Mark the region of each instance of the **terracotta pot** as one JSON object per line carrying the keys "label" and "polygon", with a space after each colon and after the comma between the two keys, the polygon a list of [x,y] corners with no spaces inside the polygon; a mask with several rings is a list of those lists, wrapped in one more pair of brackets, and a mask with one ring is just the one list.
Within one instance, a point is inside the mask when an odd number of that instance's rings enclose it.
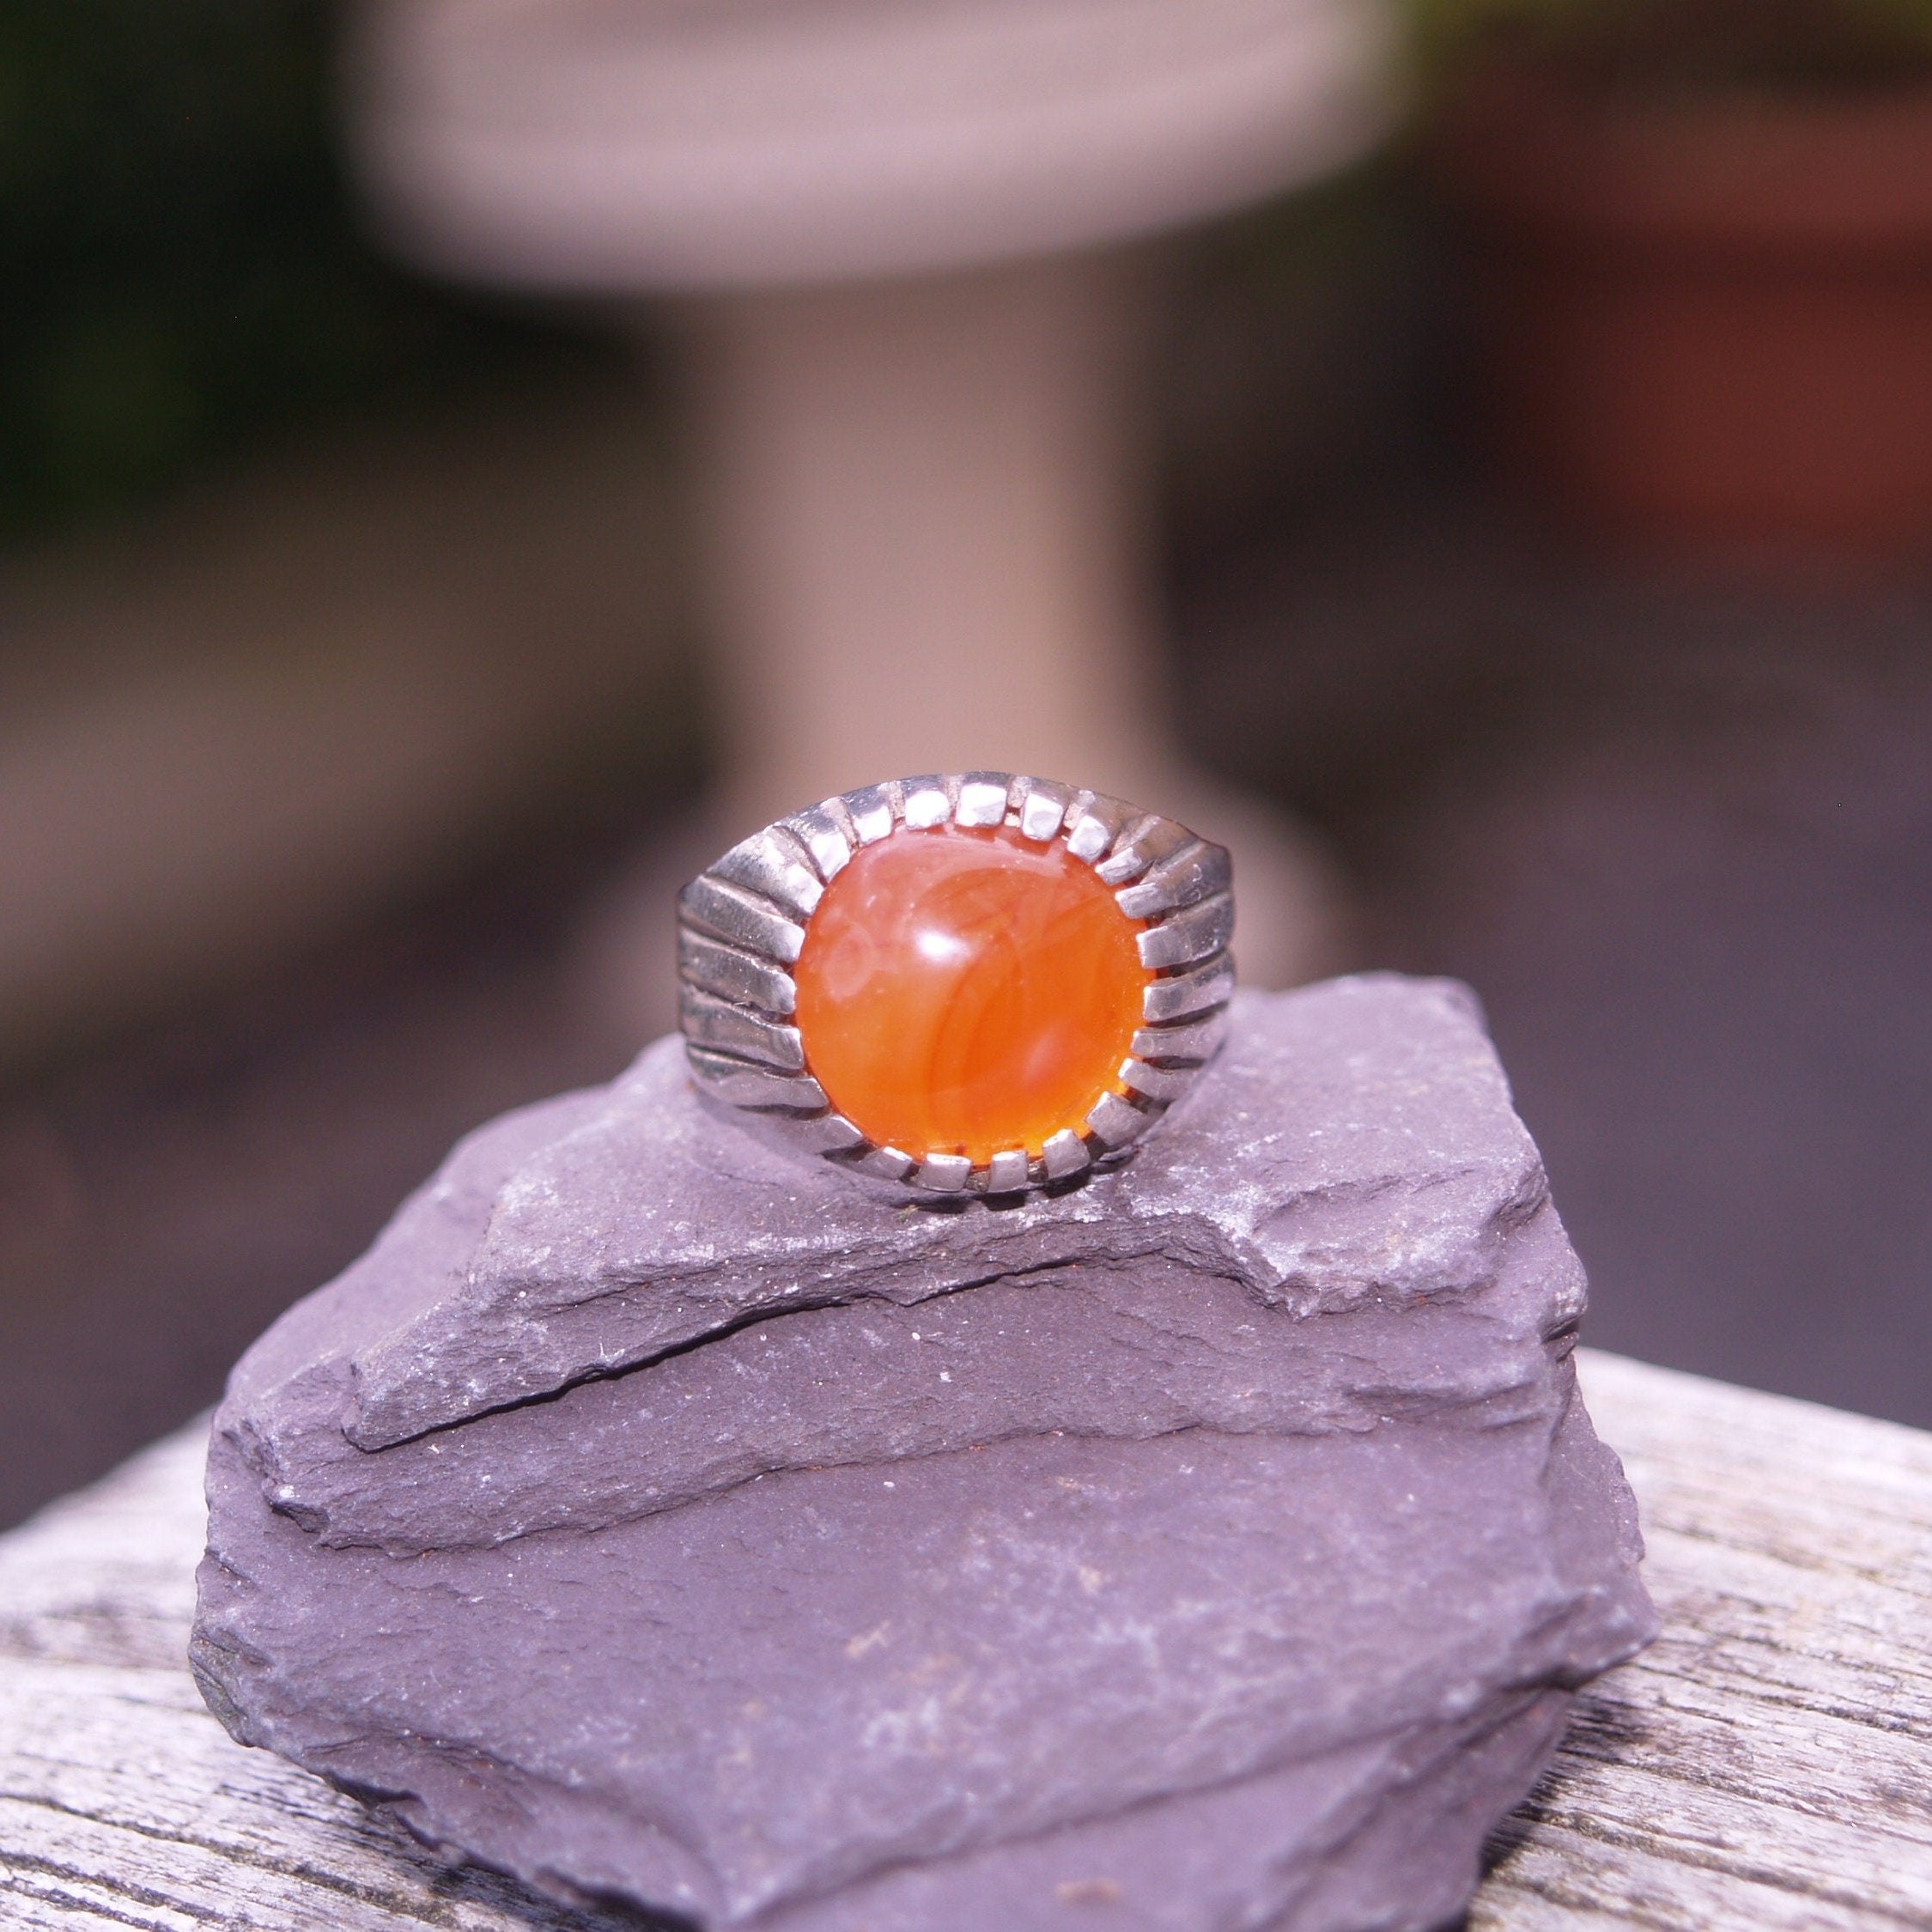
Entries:
{"label": "terracotta pot", "polygon": [[1932,549],[1932,85],[1817,98],[1712,97],[1641,103],[1589,96],[1540,69],[1493,69],[1445,116],[1435,152],[1439,179],[1463,221],[1471,247],[1472,319],[1485,429],[1505,476],[1601,536],[1674,550],[1912,553]]}

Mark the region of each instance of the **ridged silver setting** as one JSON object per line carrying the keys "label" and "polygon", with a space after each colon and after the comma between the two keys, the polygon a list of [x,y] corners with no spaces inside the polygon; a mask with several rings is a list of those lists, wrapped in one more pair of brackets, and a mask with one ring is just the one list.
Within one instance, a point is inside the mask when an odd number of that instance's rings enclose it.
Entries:
{"label": "ridged silver setting", "polygon": [[[1234,922],[1230,854],[1175,822],[1103,794],[1031,777],[975,772],[900,779],[847,793],[780,819],[732,848],[678,895],[681,1018],[692,1079],[705,1094],[756,1115],[793,1148],[931,1198],[1007,1197],[1076,1182],[1121,1161],[1191,1085],[1219,1048],[1236,975],[1229,949]],[[1081,1126],[1055,1133],[1036,1157],[1016,1148],[977,1165],[963,1155],[932,1154],[923,1159],[873,1142],[835,1111],[812,1073],[794,1018],[797,990],[792,973],[822,894],[858,850],[896,833],[945,826],[1010,827],[1042,847],[1058,841],[1111,887],[1124,915],[1142,924],[1135,938],[1142,963],[1154,973],[1143,994],[1143,1021],[1112,1086],[1097,1094]]]}

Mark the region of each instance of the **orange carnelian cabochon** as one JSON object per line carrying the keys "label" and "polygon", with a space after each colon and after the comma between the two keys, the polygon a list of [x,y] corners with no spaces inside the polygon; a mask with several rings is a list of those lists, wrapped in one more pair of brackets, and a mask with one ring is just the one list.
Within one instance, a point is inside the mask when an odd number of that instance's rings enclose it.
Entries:
{"label": "orange carnelian cabochon", "polygon": [[857,853],[831,883],[811,919],[796,971],[798,1019],[808,1065],[836,1109],[874,1141],[920,1158],[933,1153],[964,1153],[978,1163],[1017,1147],[1035,1154],[1055,1131],[1079,1126],[1099,1094],[1114,1086],[1142,1016],[1142,992],[1151,975],[1138,959],[1135,922],[1121,913],[1109,888],[1061,844],[1036,845],[1011,828],[900,830]]}

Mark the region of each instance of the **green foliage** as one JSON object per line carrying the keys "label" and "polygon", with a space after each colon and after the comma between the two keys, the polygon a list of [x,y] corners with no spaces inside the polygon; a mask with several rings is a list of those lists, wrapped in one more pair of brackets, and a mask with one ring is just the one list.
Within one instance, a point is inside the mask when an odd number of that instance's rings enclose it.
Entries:
{"label": "green foliage", "polygon": [[1922,76],[1932,60],[1932,0],[1405,0],[1419,62],[1426,77],[1436,79],[1498,37],[1546,52],[1586,75],[1639,87],[1666,88],[1774,88],[1782,89],[1881,84],[1905,75]]}
{"label": "green foliage", "polygon": [[315,0],[0,0],[0,533],[125,501],[242,442],[301,422],[372,406],[519,347],[527,335],[477,307],[416,285],[383,262],[363,240],[333,150],[327,11]]}

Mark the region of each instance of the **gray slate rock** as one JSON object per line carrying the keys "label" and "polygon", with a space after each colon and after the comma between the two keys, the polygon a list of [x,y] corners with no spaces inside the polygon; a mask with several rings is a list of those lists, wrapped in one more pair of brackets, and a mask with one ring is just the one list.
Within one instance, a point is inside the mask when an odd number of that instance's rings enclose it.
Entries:
{"label": "gray slate rock", "polygon": [[1019,1206],[927,1207],[777,1151],[693,1095],[671,1039],[610,1087],[508,1115],[470,1138],[349,1273],[289,1312],[236,1368],[210,1446],[210,1530],[192,1658],[205,1695],[229,1728],[389,1807],[416,1833],[568,1899],[624,1899],[699,1924],[781,1932],[1255,1932],[1435,1926],[1467,1899],[1484,1835],[1532,1783],[1579,1686],[1650,1636],[1631,1498],[1584,1415],[1569,1363],[1584,1285],[1472,1000],[1460,987],[1379,975],[1238,1001],[1224,1055],[1126,1168]]}

